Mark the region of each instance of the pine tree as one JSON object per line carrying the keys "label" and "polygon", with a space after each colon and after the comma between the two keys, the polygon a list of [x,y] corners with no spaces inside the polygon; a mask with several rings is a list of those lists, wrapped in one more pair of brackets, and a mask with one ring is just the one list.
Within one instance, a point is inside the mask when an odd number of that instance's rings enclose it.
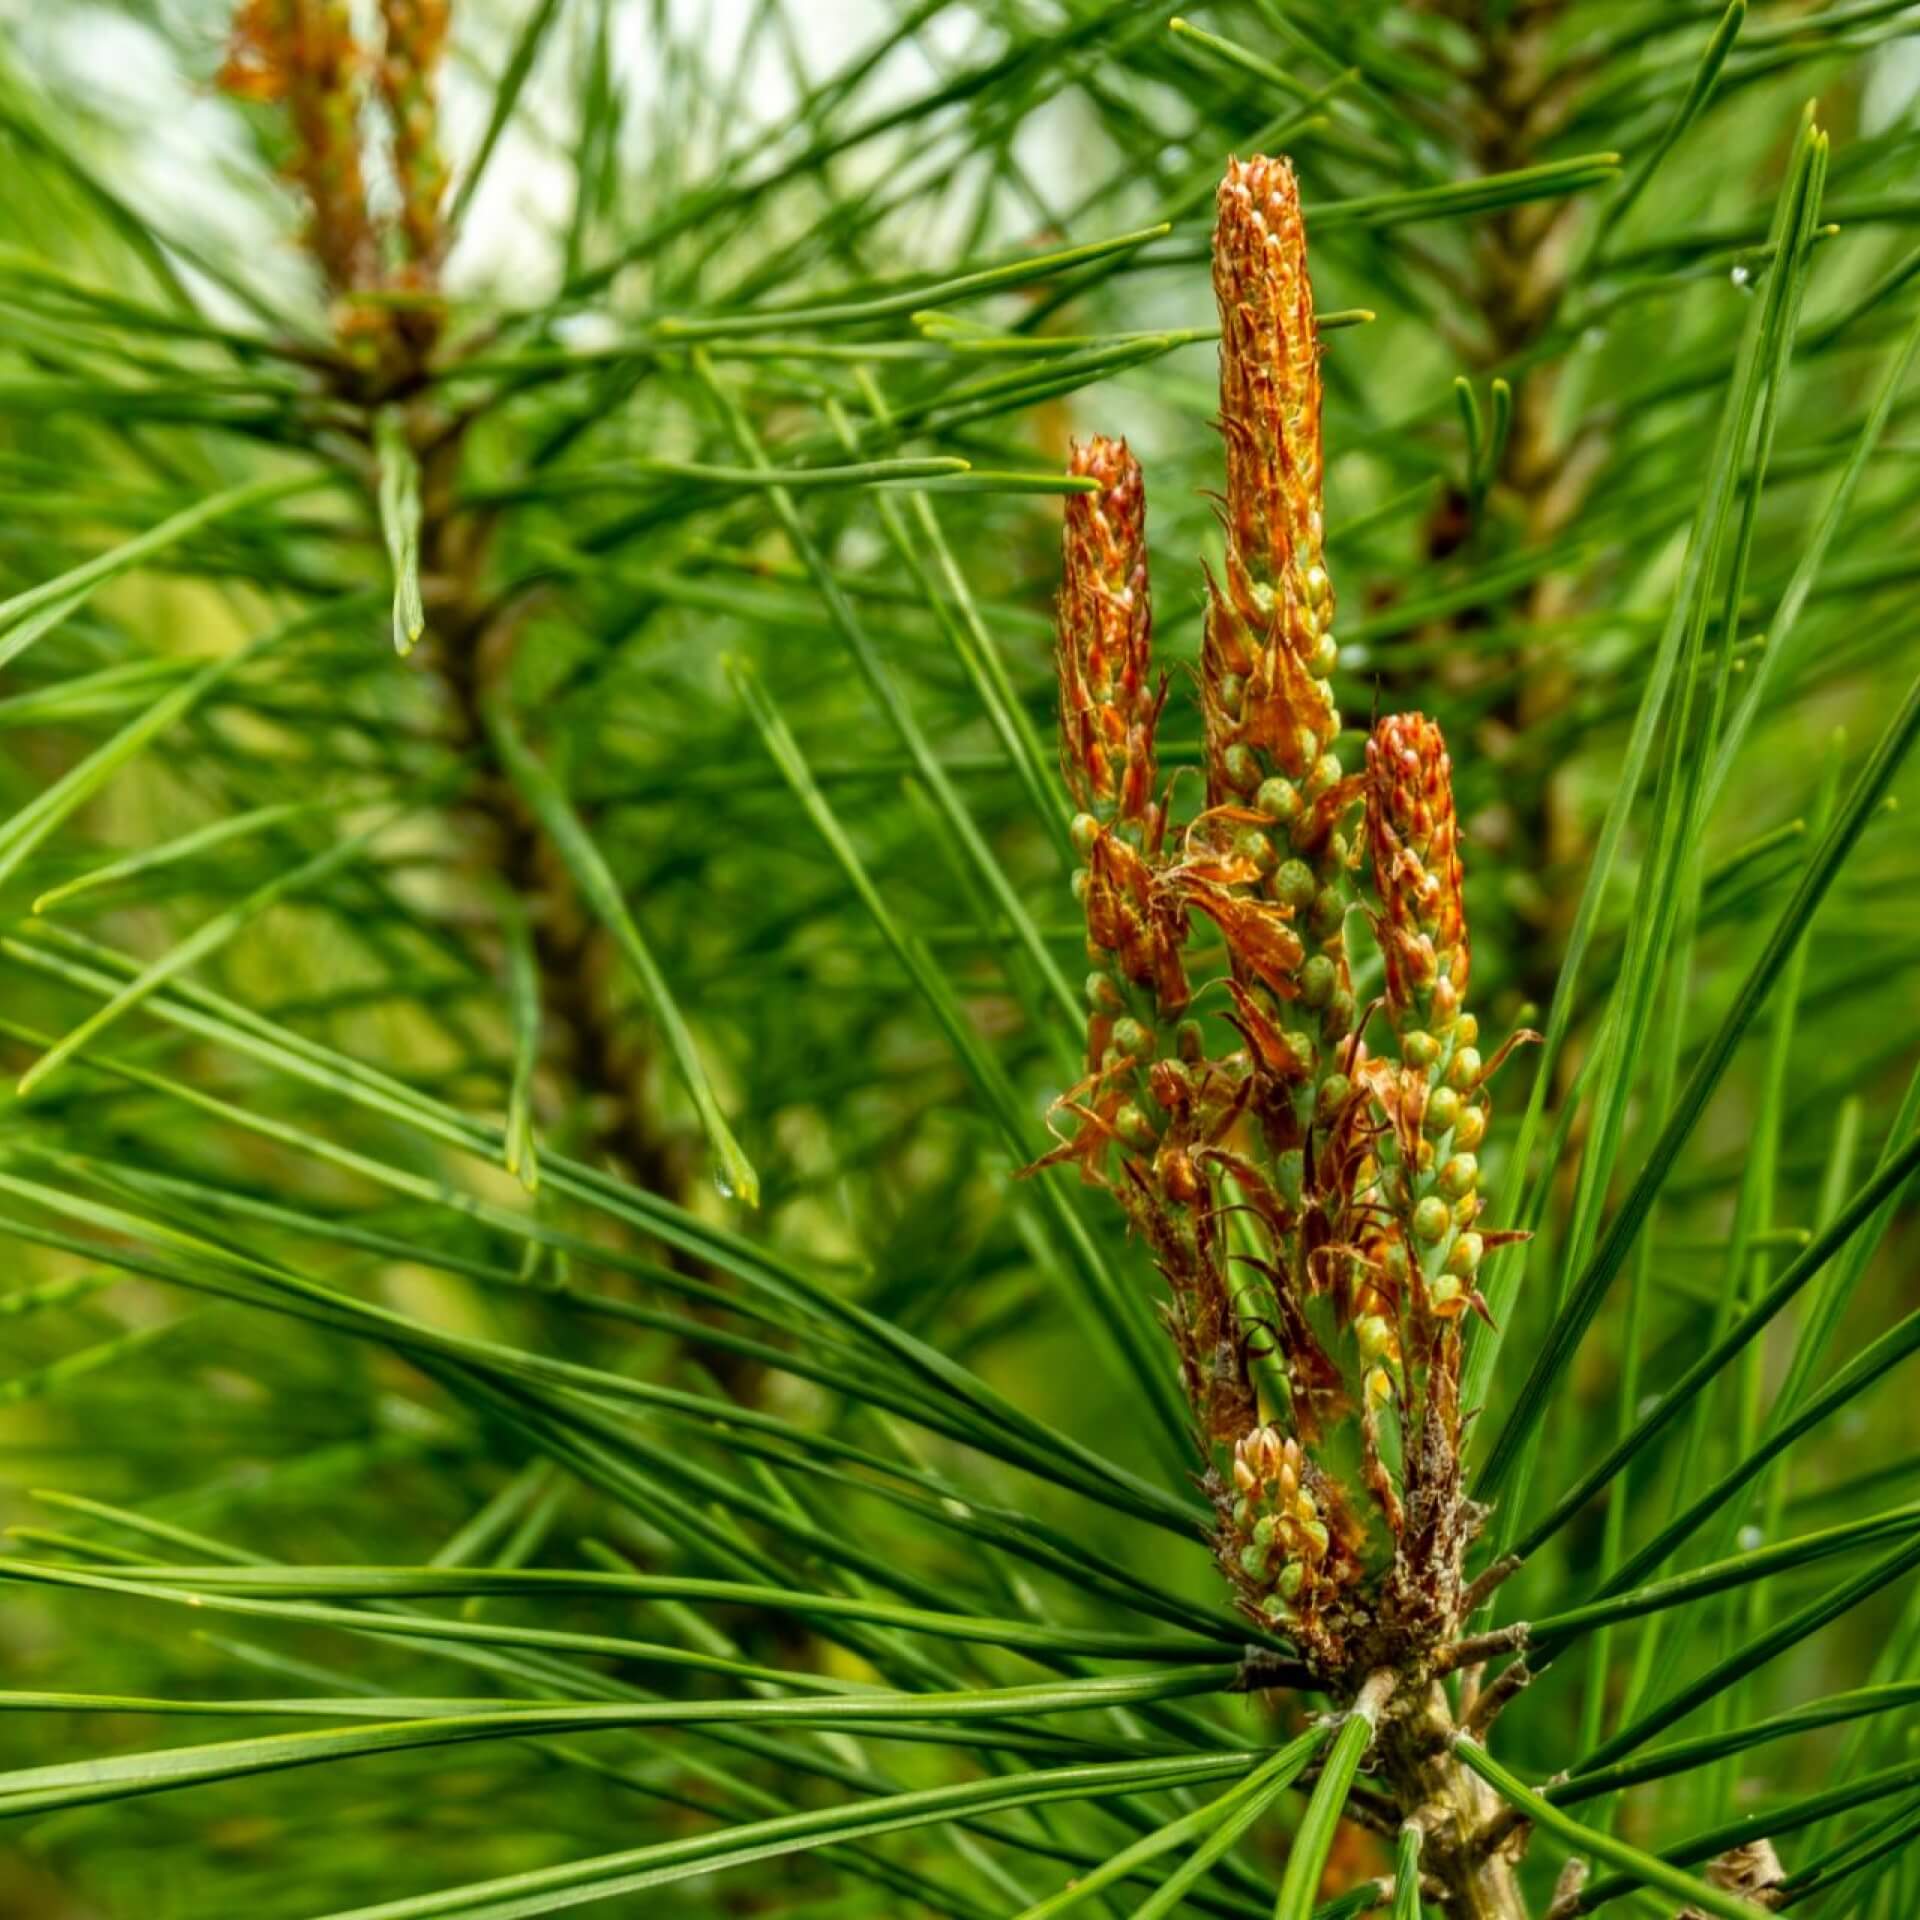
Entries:
{"label": "pine tree", "polygon": [[1920,1340],[1904,1284],[1920,1133],[1912,874],[1915,219],[1912,1],[1231,0],[1186,21],[1122,0],[759,0],[739,11],[593,0],[214,0],[19,10],[0,59],[0,487],[0,931],[6,1330],[0,1911],[343,1920],[623,1912],[1514,1919],[1919,1911],[1920,1506],[1901,1370]]}

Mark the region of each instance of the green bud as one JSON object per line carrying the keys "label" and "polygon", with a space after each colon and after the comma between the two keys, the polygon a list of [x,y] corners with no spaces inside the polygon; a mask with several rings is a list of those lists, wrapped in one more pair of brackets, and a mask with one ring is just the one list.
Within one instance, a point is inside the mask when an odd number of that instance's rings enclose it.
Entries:
{"label": "green bud", "polygon": [[1444,1201],[1430,1194],[1418,1203],[1413,1216],[1413,1230],[1417,1238],[1429,1244],[1437,1243],[1447,1232],[1452,1223],[1450,1210]]}
{"label": "green bud", "polygon": [[1328,936],[1342,924],[1347,902],[1338,886],[1327,886],[1318,892],[1313,902],[1309,924],[1324,938]]}
{"label": "green bud", "polygon": [[1317,1559],[1324,1558],[1330,1546],[1330,1533],[1323,1522],[1314,1519],[1301,1522],[1301,1530],[1313,1551],[1311,1557]]}
{"label": "green bud", "polygon": [[1383,1264],[1389,1277],[1399,1283],[1404,1283],[1409,1274],[1409,1260],[1407,1250],[1403,1242],[1397,1237],[1386,1243],[1383,1258]]}
{"label": "green bud", "polygon": [[1290,1560],[1284,1565],[1276,1582],[1276,1592],[1280,1598],[1290,1601],[1297,1597],[1305,1581],[1306,1569],[1303,1563],[1297,1560]]}
{"label": "green bud", "polygon": [[1310,866],[1303,860],[1293,858],[1282,863],[1273,876],[1270,884],[1275,899],[1297,911],[1307,908],[1315,898],[1318,883]]}
{"label": "green bud", "polygon": [[1285,1036],[1291,1050],[1302,1068],[1310,1073],[1316,1065],[1318,1053],[1317,1043],[1313,1035],[1303,1030],[1289,1029]]}
{"label": "green bud", "polygon": [[1076,902],[1084,903],[1089,888],[1090,878],[1088,870],[1084,868],[1077,868],[1072,875],[1070,884],[1072,895]]}
{"label": "green bud", "polygon": [[1225,750],[1221,763],[1223,776],[1229,786],[1241,793],[1250,792],[1258,786],[1261,777],[1258,762],[1253,752],[1243,744],[1234,743]]}
{"label": "green bud", "polygon": [[1276,1156],[1275,1169],[1278,1187],[1283,1198],[1291,1205],[1297,1205],[1301,1196],[1304,1173],[1304,1158],[1301,1149],[1289,1149]]}
{"label": "green bud", "polygon": [[1310,1008],[1320,1008],[1326,1005],[1332,995],[1337,976],[1333,961],[1326,954],[1314,954],[1306,960],[1299,975],[1300,998]]}
{"label": "green bud", "polygon": [[1428,1099],[1424,1120],[1424,1130],[1430,1134],[1444,1134],[1457,1128],[1462,1112],[1462,1102],[1458,1091],[1443,1085],[1432,1090]]}
{"label": "green bud", "polygon": [[1408,1065],[1422,1070],[1431,1068],[1439,1059],[1439,1043],[1432,1034],[1422,1029],[1413,1029],[1401,1037],[1402,1056]]}
{"label": "green bud", "polygon": [[1232,1517],[1235,1525],[1245,1528],[1248,1523],[1252,1511],[1251,1504],[1244,1496],[1235,1501],[1232,1510]]}
{"label": "green bud", "polygon": [[1290,823],[1299,815],[1304,804],[1298,788],[1288,779],[1276,776],[1263,781],[1256,793],[1254,803],[1258,810],[1282,824]]}
{"label": "green bud", "polygon": [[1073,844],[1084,859],[1090,855],[1100,836],[1100,822],[1091,814],[1084,812],[1075,813],[1070,825],[1070,836]]}
{"label": "green bud", "polygon": [[1285,1599],[1276,1593],[1267,1597],[1261,1604],[1261,1611],[1270,1625],[1283,1629],[1292,1625],[1294,1617]]}
{"label": "green bud", "polygon": [[1443,1308],[1451,1305],[1461,1298],[1463,1290],[1460,1280],[1450,1273],[1442,1273],[1429,1284],[1428,1291],[1430,1302],[1436,1308]]}
{"label": "green bud", "polygon": [[1480,1234],[1469,1231],[1460,1234],[1449,1252],[1446,1263],[1447,1271],[1463,1278],[1470,1278],[1477,1272],[1484,1253],[1484,1241]]}
{"label": "green bud", "polygon": [[1308,779],[1306,792],[1309,798],[1316,798],[1339,781],[1343,771],[1339,759],[1331,753],[1324,753],[1317,758]]}
{"label": "green bud", "polygon": [[1469,1105],[1462,1108],[1455,1130],[1455,1144],[1464,1149],[1476,1148],[1485,1135],[1487,1116],[1483,1107]]}
{"label": "green bud", "polygon": [[1276,1516],[1270,1513],[1261,1516],[1256,1522],[1252,1531],[1252,1541],[1264,1550],[1271,1546],[1277,1523]]}
{"label": "green bud", "polygon": [[1446,1161],[1439,1175],[1440,1191],[1450,1199],[1459,1199],[1472,1191],[1477,1181],[1478,1168],[1476,1156],[1470,1152],[1456,1152]]}
{"label": "green bud", "polygon": [[1463,1046],[1471,1046],[1477,1043],[1479,1028],[1477,1016],[1463,1012],[1459,1017],[1456,1024],[1456,1035],[1458,1043]]}
{"label": "green bud", "polygon": [[1368,1363],[1376,1362],[1389,1351],[1393,1337],[1393,1330],[1389,1321],[1381,1314],[1362,1315],[1355,1323],[1354,1330],[1361,1357]]}
{"label": "green bud", "polygon": [[1317,678],[1327,679],[1335,670],[1338,660],[1338,645],[1335,635],[1330,630],[1320,635],[1310,660],[1310,669]]}
{"label": "green bud", "polygon": [[1347,988],[1340,988],[1330,998],[1323,1019],[1323,1030],[1330,1041],[1342,1039],[1352,1031],[1358,1011],[1353,994]]}
{"label": "green bud", "polygon": [[1090,1006],[1097,1012],[1112,1015],[1124,1012],[1127,1000],[1109,974],[1099,971],[1088,973],[1085,989]]}
{"label": "green bud", "polygon": [[1121,1107],[1113,1121],[1114,1130],[1124,1143],[1141,1151],[1149,1151],[1159,1142],[1156,1131],[1144,1112],[1137,1104],[1130,1102]]}
{"label": "green bud", "polygon": [[1327,1076],[1320,1084],[1316,1097],[1316,1113],[1323,1123],[1331,1122],[1345,1104],[1351,1093],[1351,1083],[1347,1076],[1337,1072]]}
{"label": "green bud", "polygon": [[1181,1020],[1176,1029],[1176,1049],[1180,1060],[1187,1065],[1197,1065],[1204,1057],[1204,1033],[1199,1021],[1192,1019]]}
{"label": "green bud", "polygon": [[[1460,1045],[1455,1051],[1449,1064],[1446,1076],[1447,1082],[1460,1091],[1469,1091],[1478,1085],[1483,1065],[1478,1049],[1470,1045]],[[1463,1016],[1463,1025],[1467,1016]]]}
{"label": "green bud", "polygon": [[1249,1578],[1258,1579],[1264,1576],[1266,1570],[1267,1550],[1262,1547],[1250,1544],[1243,1548],[1239,1557],[1240,1568]]}
{"label": "green bud", "polygon": [[1113,1030],[1114,1044],[1123,1055],[1142,1061],[1150,1059],[1155,1051],[1155,1038],[1151,1031],[1140,1021],[1131,1017],[1118,1020]]}
{"label": "green bud", "polygon": [[1242,709],[1244,698],[1244,681],[1241,676],[1229,674],[1222,677],[1218,685],[1218,697],[1222,708],[1227,714],[1237,716]]}

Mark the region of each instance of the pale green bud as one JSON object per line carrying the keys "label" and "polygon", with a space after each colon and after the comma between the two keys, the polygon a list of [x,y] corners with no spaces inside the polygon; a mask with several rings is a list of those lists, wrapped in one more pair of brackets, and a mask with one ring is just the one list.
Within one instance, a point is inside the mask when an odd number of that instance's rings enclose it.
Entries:
{"label": "pale green bud", "polygon": [[1409,1066],[1423,1070],[1431,1068],[1439,1059],[1439,1043],[1432,1034],[1420,1029],[1414,1029],[1402,1036],[1401,1047],[1403,1058]]}
{"label": "pale green bud", "polygon": [[1318,888],[1314,873],[1305,861],[1295,858],[1283,862],[1272,877],[1271,890],[1278,901],[1299,911],[1313,903]]}
{"label": "pale green bud", "polygon": [[1237,791],[1243,793],[1251,792],[1259,785],[1261,777],[1258,762],[1253,752],[1242,743],[1234,743],[1227,748],[1221,759],[1222,774],[1228,784]]}
{"label": "pale green bud", "polygon": [[1297,818],[1304,804],[1298,788],[1291,780],[1276,776],[1263,781],[1257,791],[1254,804],[1258,810],[1280,823],[1287,824]]}

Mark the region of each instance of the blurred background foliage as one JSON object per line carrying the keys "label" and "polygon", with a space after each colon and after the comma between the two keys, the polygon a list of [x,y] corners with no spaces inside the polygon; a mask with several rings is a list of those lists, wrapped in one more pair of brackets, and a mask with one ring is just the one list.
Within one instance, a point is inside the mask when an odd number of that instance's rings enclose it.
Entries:
{"label": "blurred background foliage", "polygon": [[[184,967],[0,1110],[0,1504],[34,1561],[643,1567],[869,1590],[890,1568],[953,1605],[1099,1626],[1133,1624],[1117,1588],[1217,1611],[1206,1553],[912,1418],[941,1399],[765,1276],[802,1268],[836,1298],[963,1363],[1024,1412],[1161,1487],[1181,1487],[1139,1367],[1159,1361],[1144,1253],[1063,1178],[1016,1185],[1077,1076],[1083,964],[1053,761],[1050,657],[1061,470],[1071,437],[1124,433],[1148,471],[1158,637],[1189,661],[1199,639],[1200,561],[1218,555],[1208,230],[1224,156],[1291,153],[1300,169],[1326,339],[1331,564],[1340,593],[1343,711],[1422,706],[1452,741],[1487,1031],[1546,1023],[1609,806],[1628,782],[1545,1098],[1525,1251],[1505,1255],[1505,1337],[1481,1441],[1502,1422],[1592,1240],[1582,1182],[1619,1197],[1638,1173],[1847,786],[1920,667],[1920,389],[1898,381],[1915,308],[1920,8],[1757,0],[1231,0],[1170,24],[1138,0],[458,0],[441,131],[454,169],[445,333],[424,372],[394,392],[347,367],[301,245],[282,128],[217,88],[228,10],[218,0],[0,8],[0,966],[9,1083],[146,964]],[[1040,1763],[813,1733],[731,1750],[699,1734],[431,1749],[18,1817],[0,1833],[0,1908],[10,1915],[324,1914],[968,1768]],[[1553,1391],[1531,1479],[1508,1495],[1538,1512],[1784,1268],[1913,1121],[1901,1108],[1920,1050],[1913,769],[1875,811]],[[19,1694],[609,1696],[607,1678],[698,1692],[699,1674],[270,1618],[185,1622],[162,1602],[12,1583],[0,1590],[0,1682]],[[1513,1588],[1510,1615],[1577,1599],[1815,1381],[1913,1306],[1913,1222],[1835,1268]],[[1808,97],[1832,139],[1763,492],[1700,597],[1699,704],[1638,715]],[[1130,1831],[1113,1814],[1020,1815],[629,1895],[616,1911],[1013,1911]],[[942,1642],[934,1667],[786,1615],[543,1595],[420,1604],[451,1619],[614,1633],[839,1679],[1006,1685],[1020,1655]],[[1537,1684],[1502,1725],[1504,1757],[1537,1778],[1806,1596],[1748,1594],[1591,1641]],[[1920,1423],[1896,1376],[1816,1430],[1739,1520],[1741,1547],[1885,1509],[1920,1480]],[[1910,1754],[1902,1713],[1721,1761],[1621,1802],[1618,1829],[1649,1845]],[[455,1336],[602,1368],[691,1397],[587,1410],[607,1431],[559,1430],[551,1408],[333,1309],[265,1311],[249,1256]],[[1746,1718],[1920,1668],[1920,1611],[1897,1581],[1706,1709]],[[1690,839],[1646,1006],[1621,993],[1673,770],[1733,758]],[[425,481],[425,628],[397,660],[382,489],[412,468],[377,421],[403,417]],[[6,1767],[160,1747],[181,1732],[132,1711],[7,1714]],[[960,1494],[1072,1543],[1049,1567],[954,1525]],[[1593,1062],[1610,1006],[1631,1099],[1619,1141],[1593,1140]],[[1890,411],[1811,579],[1788,591],[1891,372]],[[1214,1898],[1249,1913],[1284,1853],[1286,1818],[1247,1842]],[[1903,1855],[1824,1911],[1907,1915],[1920,1889]],[[757,1211],[691,1094],[673,1025],[758,1178]],[[1362,1885],[1389,1857],[1358,1827],[1340,1840],[1325,1891]],[[1497,1185],[1539,1054],[1515,1062],[1488,1152]],[[1204,1703],[1242,1743],[1289,1709]],[[1197,756],[1181,686],[1164,730],[1170,764]],[[178,1285],[184,1265],[228,1275],[229,1295]],[[829,471],[775,493],[754,466]]]}

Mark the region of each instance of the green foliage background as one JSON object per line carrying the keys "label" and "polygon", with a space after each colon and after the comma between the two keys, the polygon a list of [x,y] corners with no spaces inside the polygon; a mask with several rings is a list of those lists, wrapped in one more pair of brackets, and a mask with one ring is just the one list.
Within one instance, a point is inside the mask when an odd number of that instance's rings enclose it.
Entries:
{"label": "green foliage background", "polygon": [[[1920,643],[1914,344],[1920,10],[1908,4],[1220,4],[1177,26],[1136,0],[753,0],[734,16],[603,0],[460,4],[446,117],[466,221],[447,348],[411,419],[472,424],[427,518],[485,532],[461,587],[504,626],[481,669],[449,656],[429,567],[425,640],[396,660],[390,551],[405,466],[336,378],[269,125],[213,95],[221,6],[17,9],[0,82],[0,1015],[9,1084],[109,1004],[115,1015],[0,1107],[0,1504],[20,1531],[0,1597],[0,1910],[36,1916],[331,1916],[818,1808],[827,1845],[642,1892],[593,1881],[607,1912],[1015,1913],[1177,1815],[1303,1725],[1301,1704],[1220,1694],[1241,1643],[1196,1535],[1146,1257],[1066,1181],[1013,1182],[1078,1068],[1081,952],[1049,737],[1058,474],[1071,433],[1127,433],[1147,466],[1161,647],[1192,657],[1218,468],[1205,233],[1224,155],[1284,149],[1300,164],[1321,313],[1375,316],[1328,334],[1329,509],[1347,715],[1422,705],[1453,741],[1484,1028],[1550,1024],[1553,1044],[1508,1066],[1486,1164],[1531,1247],[1499,1256],[1476,1456],[1499,1461],[1503,1540],[1558,1524],[1497,1602],[1500,1620],[1563,1615],[1915,1306],[1903,1162],[1843,1248],[1804,1250],[1914,1133],[1920,965],[1908,742]],[[1827,1915],[1920,1911],[1920,1773],[1822,1820],[1810,1796],[1913,1761],[1917,1419],[1895,1364],[1704,1518],[1669,1572],[1871,1521],[1723,1592],[1579,1637],[1498,1724],[1501,1763],[1539,1783],[1705,1673],[1723,1680],[1665,1739],[1702,1736],[1697,1765],[1570,1812],[1646,1851],[1754,1814]],[[906,1725],[532,1726],[283,1769],[307,1737],[514,1703],[768,1702],[870,1689],[942,1693]],[[887,1793],[1133,1759],[1139,1791],[862,1829]],[[1194,1891],[1192,1912],[1270,1912],[1301,1802],[1283,1796]],[[1757,1342],[1696,1390],[1686,1372],[1783,1275],[1808,1281]],[[1889,1688],[1838,1724],[1747,1747],[1721,1734],[1863,1686]],[[1377,1892],[1392,1843],[1348,1828],[1318,1893]],[[607,1567],[754,1590],[592,1593],[557,1575]],[[1620,1434],[1651,1436],[1605,1499],[1555,1505]],[[338,1567],[501,1569],[499,1586],[321,1578]],[[167,1750],[227,1740],[234,1778],[182,1780]],[[1541,1910],[1570,1840],[1542,1832],[1528,1862]],[[1181,1853],[1099,1898],[1133,1913]],[[496,1890],[418,1911],[530,1914]],[[1176,687],[1167,760],[1197,733]],[[1116,1705],[1090,1678],[1150,1670]]]}

